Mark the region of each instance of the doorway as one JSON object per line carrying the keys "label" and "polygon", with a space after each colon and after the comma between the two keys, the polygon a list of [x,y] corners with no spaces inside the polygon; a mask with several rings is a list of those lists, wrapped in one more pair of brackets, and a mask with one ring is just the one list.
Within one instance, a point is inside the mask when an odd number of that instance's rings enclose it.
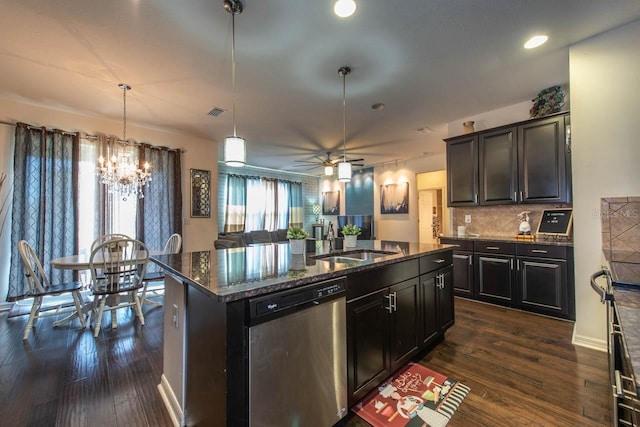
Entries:
{"label": "doorway", "polygon": [[443,227],[443,193],[442,189],[430,189],[426,190],[420,190],[418,195],[419,213],[419,239],[420,243],[438,243],[438,236],[442,233]]}

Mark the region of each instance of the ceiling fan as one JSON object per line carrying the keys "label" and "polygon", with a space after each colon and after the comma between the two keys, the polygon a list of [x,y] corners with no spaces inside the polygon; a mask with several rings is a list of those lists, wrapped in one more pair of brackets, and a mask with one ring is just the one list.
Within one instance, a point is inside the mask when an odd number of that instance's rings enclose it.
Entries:
{"label": "ceiling fan", "polygon": [[[319,156],[313,156],[318,160],[295,160],[295,162],[300,163],[299,167],[307,167],[311,170],[320,167],[324,167],[325,175],[333,175],[333,168],[335,168],[339,162],[343,161],[343,157],[339,157],[331,158],[331,152],[327,150],[326,154],[326,158]],[[346,161],[350,163],[354,166],[364,166],[364,163],[357,163],[364,161],[363,157],[358,159],[347,159]]]}

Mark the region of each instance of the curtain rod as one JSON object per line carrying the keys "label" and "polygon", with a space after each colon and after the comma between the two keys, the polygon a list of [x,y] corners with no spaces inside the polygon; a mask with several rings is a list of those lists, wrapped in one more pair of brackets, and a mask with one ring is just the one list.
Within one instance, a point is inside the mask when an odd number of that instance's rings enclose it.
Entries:
{"label": "curtain rod", "polygon": [[[147,145],[152,149],[164,150],[171,151],[178,151],[182,153],[186,152],[186,150],[181,148],[175,149],[170,148],[165,146],[158,146],[152,145],[148,143],[141,143],[136,141],[126,140],[122,140],[117,137],[116,142],[121,144],[130,145],[136,146]],[[80,138],[91,140],[97,140],[99,136],[95,135],[89,134],[83,131],[73,132],[66,131],[58,129],[53,129],[53,131],[61,132],[61,133],[69,135],[80,135]],[[27,128],[34,129],[41,129],[46,127],[42,126],[38,126],[32,125],[22,122],[9,122],[4,120],[0,120],[0,124],[11,126],[16,126],[20,123],[24,124]]]}
{"label": "curtain rod", "polygon": [[246,175],[234,173],[229,173],[219,172],[219,175],[225,175],[233,177],[249,178],[256,179],[262,179],[272,181],[278,181],[299,184],[304,184],[303,182],[278,178],[273,178],[269,177],[259,176]]}

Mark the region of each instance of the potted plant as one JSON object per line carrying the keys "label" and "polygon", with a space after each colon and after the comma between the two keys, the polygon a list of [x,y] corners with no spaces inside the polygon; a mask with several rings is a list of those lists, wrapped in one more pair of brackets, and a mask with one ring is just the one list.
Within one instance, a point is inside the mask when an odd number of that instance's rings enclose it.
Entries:
{"label": "potted plant", "polygon": [[347,224],[342,228],[341,232],[344,236],[344,247],[356,247],[357,236],[361,234],[361,228],[356,225],[351,224]]}
{"label": "potted plant", "polygon": [[287,234],[286,236],[289,240],[290,244],[290,248],[291,254],[304,254],[305,250],[305,240],[308,236],[308,233],[299,226],[292,226],[287,230]]}

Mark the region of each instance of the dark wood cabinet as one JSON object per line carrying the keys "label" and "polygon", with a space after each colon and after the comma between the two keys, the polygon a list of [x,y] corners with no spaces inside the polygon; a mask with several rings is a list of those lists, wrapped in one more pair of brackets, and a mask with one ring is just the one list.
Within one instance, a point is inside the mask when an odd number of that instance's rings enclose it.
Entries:
{"label": "dark wood cabinet", "polygon": [[[349,405],[355,404],[396,370],[405,364],[429,343],[439,338],[445,330],[453,324],[453,279],[451,271],[452,250],[381,268],[348,276],[347,309],[347,365]],[[426,293],[422,272],[434,278]],[[424,338],[425,331],[434,330],[429,339]]]}
{"label": "dark wood cabinet", "polygon": [[464,136],[448,141],[446,149],[447,155],[447,188],[448,206],[470,206],[478,204],[478,138],[476,134],[471,136]]}
{"label": "dark wood cabinet", "polygon": [[511,204],[518,202],[518,175],[517,128],[512,127],[479,134],[479,201],[480,205]]}
{"label": "dark wood cabinet", "polygon": [[464,251],[454,251],[453,258],[453,287],[456,294],[465,296],[467,295],[471,296],[475,295],[474,282],[473,253]]}
{"label": "dark wood cabinet", "polygon": [[475,261],[477,268],[476,282],[477,284],[477,298],[483,300],[490,302],[497,302],[503,304],[509,304],[513,301],[514,293],[514,278],[513,269],[515,256],[511,255],[485,254],[475,254]]}
{"label": "dark wood cabinet", "polygon": [[361,399],[374,387],[384,380],[391,374],[389,362],[389,314],[385,308],[388,300],[388,289],[384,289],[347,304],[347,337],[349,404],[354,403]]}
{"label": "dark wood cabinet", "polygon": [[570,201],[570,191],[567,184],[567,175],[572,172],[567,170],[567,165],[571,166],[566,158],[569,154],[565,138],[565,116],[562,115],[522,125],[518,127],[519,184],[520,198],[521,203],[553,203]]}
{"label": "dark wood cabinet", "polygon": [[571,171],[570,144],[566,137],[569,124],[569,115],[564,111],[541,119],[534,119],[471,134],[447,139],[447,164],[448,206],[498,205],[520,203],[562,203],[571,201]]}
{"label": "dark wood cabinet", "polygon": [[406,363],[419,351],[419,286],[418,278],[417,278],[395,285],[389,288],[387,307],[389,307],[391,340],[390,354],[391,358],[391,367],[390,368],[392,372]]}

